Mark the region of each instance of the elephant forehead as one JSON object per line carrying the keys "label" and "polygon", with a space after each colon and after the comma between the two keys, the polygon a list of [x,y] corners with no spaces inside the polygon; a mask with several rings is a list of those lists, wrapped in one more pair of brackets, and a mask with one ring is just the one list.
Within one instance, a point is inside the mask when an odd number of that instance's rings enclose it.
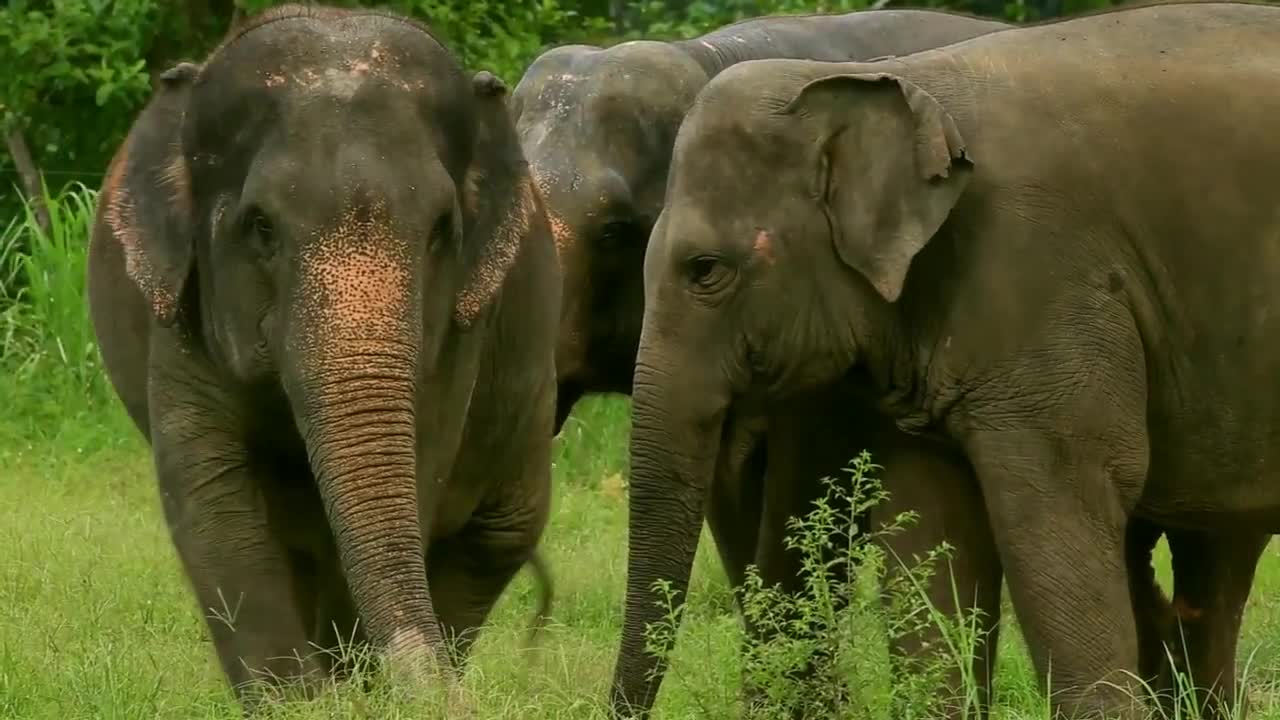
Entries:
{"label": "elephant forehead", "polygon": [[411,91],[426,89],[426,80],[421,77],[412,80],[402,67],[400,56],[384,46],[382,42],[376,40],[370,45],[344,47],[341,51],[320,59],[303,62],[279,62],[276,67],[259,71],[263,86],[270,88],[286,88],[310,95],[324,94],[344,99],[352,99],[358,90],[371,81],[380,81],[400,90]]}

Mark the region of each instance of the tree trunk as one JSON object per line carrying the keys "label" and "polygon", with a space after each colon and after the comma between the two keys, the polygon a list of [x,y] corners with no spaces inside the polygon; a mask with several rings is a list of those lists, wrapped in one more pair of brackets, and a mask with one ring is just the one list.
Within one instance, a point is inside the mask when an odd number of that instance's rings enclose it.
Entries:
{"label": "tree trunk", "polygon": [[20,177],[31,208],[41,231],[47,234],[51,231],[51,222],[48,210],[44,201],[44,188],[40,171],[31,153],[21,128],[16,126],[6,132],[6,144]]}

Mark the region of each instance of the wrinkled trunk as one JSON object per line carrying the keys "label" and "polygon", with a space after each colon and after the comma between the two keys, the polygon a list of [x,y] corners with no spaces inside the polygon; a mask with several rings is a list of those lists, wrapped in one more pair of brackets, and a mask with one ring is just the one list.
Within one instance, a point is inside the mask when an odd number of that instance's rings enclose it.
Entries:
{"label": "wrinkled trunk", "polygon": [[645,717],[653,704],[665,671],[665,646],[657,657],[646,652],[646,625],[666,622],[668,615],[653,587],[656,580],[668,581],[675,603],[684,604],[702,523],[704,505],[717,455],[725,403],[717,399],[719,383],[655,368],[644,361],[647,354],[642,348],[635,376],[632,416],[628,575],[622,640],[614,675],[611,701],[616,715]]}
{"label": "wrinkled trunk", "polygon": [[341,562],[364,630],[375,647],[387,650],[396,663],[423,659],[443,662],[441,638],[428,589],[416,487],[415,346],[410,335],[378,341],[365,337],[354,343],[327,337],[324,348],[297,353],[290,359],[297,366],[285,375],[294,379],[287,388],[335,538]]}

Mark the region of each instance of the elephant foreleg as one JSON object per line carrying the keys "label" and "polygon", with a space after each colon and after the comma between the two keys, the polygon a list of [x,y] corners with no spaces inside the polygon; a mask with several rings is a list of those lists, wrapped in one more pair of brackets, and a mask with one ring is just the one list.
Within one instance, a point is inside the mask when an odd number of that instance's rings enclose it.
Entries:
{"label": "elephant foreleg", "polygon": [[[857,426],[833,406],[814,398],[803,398],[787,403],[780,403],[769,409],[765,442],[767,446],[758,535],[755,548],[755,561],[764,587],[778,586],[789,596],[799,599],[806,586],[802,554],[786,547],[786,539],[793,531],[789,524],[790,519],[804,517],[814,509],[814,502],[825,495],[822,478],[839,478],[842,468],[863,449],[862,443],[870,439],[866,428]],[[763,628],[747,618],[747,635],[750,642],[768,642],[781,621],[788,622],[795,619],[791,612],[785,612],[782,617],[772,617],[768,628]],[[834,588],[843,589],[849,580],[843,564],[838,563],[828,568],[828,581]],[[804,667],[795,669],[797,678],[809,679],[827,656],[821,645],[818,654]],[[744,693],[748,705],[758,704],[760,688],[747,686]],[[792,717],[803,717],[816,708],[792,707]],[[847,519],[850,508],[837,508],[839,521]],[[832,600],[842,603],[843,592],[835,592]]]}
{"label": "elephant foreleg", "polygon": [[326,667],[310,645],[309,630],[315,610],[315,588],[310,573],[300,567],[273,530],[261,484],[271,480],[255,471],[245,450],[215,424],[196,427],[196,419],[209,418],[208,408],[166,407],[152,414],[156,464],[165,517],[178,555],[195,594],[225,674],[245,709],[254,709],[268,688],[324,675]]}
{"label": "elephant foreleg", "polygon": [[1168,663],[1165,642],[1169,637],[1173,608],[1159,587],[1152,562],[1152,552],[1163,532],[1162,528],[1144,519],[1130,518],[1126,531],[1126,559],[1131,602],[1136,623],[1138,654],[1138,677],[1154,689]]}
{"label": "elephant foreleg", "polygon": [[337,678],[348,678],[370,646],[367,637],[358,619],[358,614],[344,577],[336,562],[327,563],[330,567],[326,570],[322,569],[317,577],[318,587],[315,626],[312,632],[315,644],[327,655],[331,673]]}
{"label": "elephant foreleg", "polygon": [[[1091,442],[1080,440],[1066,448],[1051,431],[1005,429],[972,433],[965,446],[980,481],[1014,605],[1039,678],[1048,685],[1054,716],[1127,719],[1143,716],[1140,691],[1131,683],[1138,666],[1137,634],[1130,595],[1124,545],[1128,514],[1146,473],[1146,444],[1130,442],[1142,432],[1126,426],[1090,433]],[[1107,438],[1125,438],[1125,444],[1111,445]]]}
{"label": "elephant foreleg", "polygon": [[[883,466],[882,484],[889,497],[870,510],[872,528],[893,522],[901,512],[917,512],[917,520],[896,533],[887,534],[880,539],[888,552],[887,581],[904,573],[945,541],[953,548],[949,557],[940,557],[920,590],[924,598],[912,596],[913,601],[926,600],[931,614],[921,627],[891,639],[893,660],[906,665],[921,661],[943,663],[943,684],[939,711],[946,717],[986,718],[991,698],[1001,614],[1002,568],[977,480],[964,457],[954,449],[929,439],[906,435],[893,428],[883,428],[876,438],[873,462]],[[943,633],[944,623],[950,623],[955,632]]]}
{"label": "elephant foreleg", "polygon": [[735,418],[726,424],[725,434],[706,506],[706,520],[730,586],[735,592],[735,600],[741,609],[740,590],[745,582],[747,566],[755,560],[763,503],[766,451],[762,430],[763,422]]}
{"label": "elephant foreleg", "polygon": [[455,535],[433,540],[428,555],[429,582],[436,611],[452,651],[456,668],[463,667],[480,628],[500,596],[515,575],[533,556],[546,520],[546,506],[522,504],[514,507],[484,507]]}

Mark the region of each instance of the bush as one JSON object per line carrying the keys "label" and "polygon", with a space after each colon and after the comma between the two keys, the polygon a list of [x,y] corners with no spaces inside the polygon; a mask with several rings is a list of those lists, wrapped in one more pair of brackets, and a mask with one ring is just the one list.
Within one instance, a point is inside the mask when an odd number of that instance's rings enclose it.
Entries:
{"label": "bush", "polygon": [[[790,518],[786,547],[802,557],[803,591],[793,595],[763,584],[754,566],[749,568],[741,596],[745,622],[759,631],[745,643],[742,673],[750,700],[746,716],[754,718],[807,717],[910,719],[940,717],[944,705],[974,710],[978,692],[968,670],[977,638],[976,609],[948,617],[932,607],[925,591],[937,561],[951,552],[946,544],[914,563],[888,558],[878,540],[901,531],[917,519],[915,513],[904,513],[874,532],[861,531],[854,520],[887,497],[874,473],[878,470],[864,450],[846,470],[848,482],[825,478],[827,492],[804,518]],[[647,630],[647,650],[660,656],[674,646],[675,628],[683,609],[664,582],[656,587],[667,620]],[[891,660],[886,638],[903,638],[932,628],[938,628],[943,646],[933,655]],[[965,681],[964,698],[944,695],[946,673],[957,667]],[[723,699],[705,698],[704,707],[724,706]],[[672,666],[672,675],[678,678],[679,666]],[[888,574],[889,564],[901,564]]]}

